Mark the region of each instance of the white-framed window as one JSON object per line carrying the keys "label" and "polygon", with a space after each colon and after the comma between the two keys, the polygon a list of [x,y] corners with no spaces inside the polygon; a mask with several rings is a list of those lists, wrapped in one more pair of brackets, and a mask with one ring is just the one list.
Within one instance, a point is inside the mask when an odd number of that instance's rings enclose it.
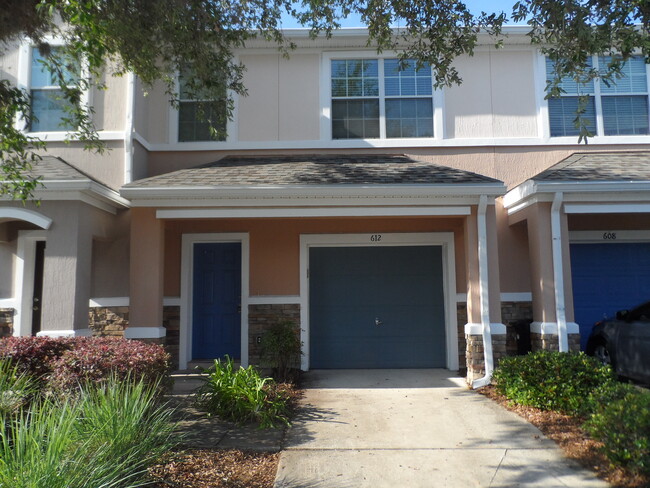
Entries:
{"label": "white-framed window", "polygon": [[397,58],[333,58],[329,60],[330,67],[331,138],[337,139],[434,138],[434,106],[431,68],[427,64],[417,70],[415,61],[400,62]]}
{"label": "white-framed window", "polygon": [[[30,47],[29,88],[31,103],[31,122],[28,128],[29,132],[46,132],[67,131],[75,129],[68,121],[69,113],[65,108],[70,106],[70,101],[64,98],[63,91],[56,78],[44,64],[44,58],[37,47]],[[77,66],[63,66],[63,70],[66,83],[73,85],[81,75],[81,68]],[[52,46],[52,50],[59,50],[58,46]]]}
{"label": "white-framed window", "polygon": [[[225,141],[227,122],[225,115],[226,108],[224,100],[213,101],[199,94],[191,94],[186,82],[186,74],[182,73],[179,76],[178,137],[178,142],[221,141]],[[211,125],[215,128],[216,132],[210,130]]]}
{"label": "white-framed window", "polygon": [[[560,86],[564,92],[561,96],[548,99],[550,137],[575,136],[580,133],[574,123],[580,95],[589,97],[582,118],[587,121],[587,128],[598,136],[649,135],[650,133],[649,91],[648,84],[648,68],[642,57],[633,57],[626,62],[622,69],[623,77],[609,82],[609,86],[599,78],[581,85],[570,79],[563,79]],[[595,56],[590,59],[590,67],[604,70],[612,58],[601,56]],[[546,80],[552,79],[553,62],[546,57]]]}

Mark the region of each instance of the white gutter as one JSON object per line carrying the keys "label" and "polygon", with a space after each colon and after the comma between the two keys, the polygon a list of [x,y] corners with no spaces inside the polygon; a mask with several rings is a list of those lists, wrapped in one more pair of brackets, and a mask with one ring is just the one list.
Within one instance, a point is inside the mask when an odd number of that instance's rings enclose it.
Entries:
{"label": "white gutter", "polygon": [[554,197],[551,210],[552,253],[556,310],[556,317],[558,332],[559,352],[569,352],[564,293],[564,286],[561,233],[561,226],[560,211],[562,206],[563,196],[563,192],[557,192]]}
{"label": "white gutter", "polygon": [[124,136],[124,184],[127,184],[133,181],[133,143],[134,121],[135,99],[135,76],[131,71],[127,75],[126,106],[125,131]]}
{"label": "white gutter", "polygon": [[479,289],[482,333],[484,353],[485,372],[485,376],[472,382],[472,388],[476,389],[487,385],[490,383],[494,368],[491,327],[490,322],[489,295],[488,266],[486,213],[487,207],[487,195],[481,195],[479,201],[477,218],[478,242],[479,284]]}

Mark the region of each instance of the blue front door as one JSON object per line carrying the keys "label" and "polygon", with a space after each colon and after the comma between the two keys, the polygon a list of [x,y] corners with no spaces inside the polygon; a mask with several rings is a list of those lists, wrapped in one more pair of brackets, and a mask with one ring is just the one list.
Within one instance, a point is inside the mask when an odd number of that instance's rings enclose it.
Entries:
{"label": "blue front door", "polygon": [[234,359],[240,359],[241,338],[241,243],[196,243],[194,247],[193,269],[192,350],[192,359],[209,359],[218,358],[228,355]]}

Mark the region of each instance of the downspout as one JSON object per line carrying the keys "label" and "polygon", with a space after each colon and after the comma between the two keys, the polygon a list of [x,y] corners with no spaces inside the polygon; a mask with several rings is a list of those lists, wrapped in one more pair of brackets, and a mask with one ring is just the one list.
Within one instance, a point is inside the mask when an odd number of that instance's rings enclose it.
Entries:
{"label": "downspout", "polygon": [[563,267],[560,211],[563,200],[563,192],[556,192],[553,201],[551,209],[551,227],[553,268],[555,297],[555,309],[558,333],[559,352],[569,352],[567,327],[566,318]]}
{"label": "downspout", "polygon": [[126,74],[127,81],[126,104],[125,133],[124,136],[124,184],[127,184],[133,181],[133,144],[134,122],[135,98],[135,77],[134,73],[130,72]]}
{"label": "downspout", "polygon": [[477,217],[478,245],[479,281],[479,290],[482,334],[484,353],[485,376],[472,382],[472,388],[479,388],[489,384],[494,370],[492,339],[490,323],[489,294],[488,267],[487,238],[487,226],[486,221],[487,199],[487,195],[481,195],[479,201]]}

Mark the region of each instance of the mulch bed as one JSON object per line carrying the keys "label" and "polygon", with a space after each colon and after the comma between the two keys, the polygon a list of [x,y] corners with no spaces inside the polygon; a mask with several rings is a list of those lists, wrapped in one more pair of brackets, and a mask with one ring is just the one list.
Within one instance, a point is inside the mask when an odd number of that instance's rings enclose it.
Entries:
{"label": "mulch bed", "polygon": [[493,386],[487,386],[477,391],[511,411],[516,413],[537,427],[544,435],[553,440],[562,448],[566,456],[576,461],[584,467],[593,470],[599,478],[603,479],[615,487],[626,488],[641,488],[650,486],[650,479],[644,477],[632,475],[620,468],[614,468],[600,451],[602,443],[591,439],[581,427],[583,422],[577,418],[555,412],[515,404],[497,392]]}
{"label": "mulch bed", "polygon": [[189,450],[176,453],[166,462],[150,468],[151,477],[157,483],[152,486],[159,488],[273,488],[280,453],[250,452],[230,450]]}

